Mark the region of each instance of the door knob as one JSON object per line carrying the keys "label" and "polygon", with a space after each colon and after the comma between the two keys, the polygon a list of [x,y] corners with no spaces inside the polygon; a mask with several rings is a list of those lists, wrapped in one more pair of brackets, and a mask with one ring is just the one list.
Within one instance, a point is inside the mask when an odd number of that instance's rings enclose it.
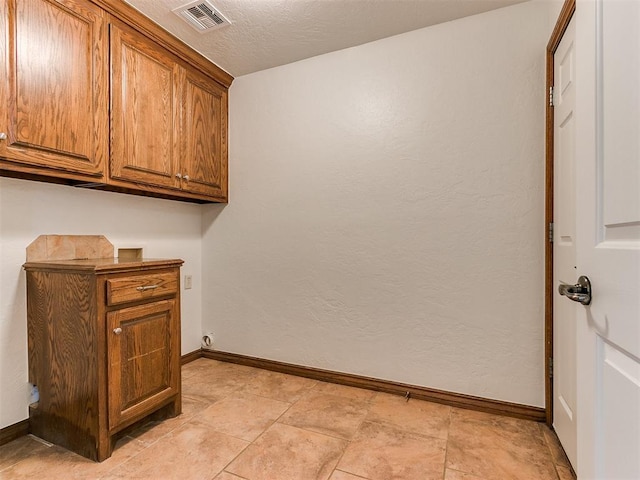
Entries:
{"label": "door knob", "polygon": [[591,304],[592,292],[591,281],[585,275],[578,278],[578,283],[574,285],[564,284],[560,284],[558,288],[559,294],[565,296],[571,300],[580,303],[585,306]]}

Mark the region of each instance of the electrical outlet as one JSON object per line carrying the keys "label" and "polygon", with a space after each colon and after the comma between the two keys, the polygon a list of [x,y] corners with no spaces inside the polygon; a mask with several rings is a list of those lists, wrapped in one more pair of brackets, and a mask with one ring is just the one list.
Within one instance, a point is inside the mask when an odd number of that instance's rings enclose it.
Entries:
{"label": "electrical outlet", "polygon": [[190,275],[185,275],[184,280],[184,288],[187,289],[191,289],[192,287],[192,276]]}
{"label": "electrical outlet", "polygon": [[204,333],[202,337],[202,347],[209,350],[213,349],[214,335],[213,331],[208,333]]}

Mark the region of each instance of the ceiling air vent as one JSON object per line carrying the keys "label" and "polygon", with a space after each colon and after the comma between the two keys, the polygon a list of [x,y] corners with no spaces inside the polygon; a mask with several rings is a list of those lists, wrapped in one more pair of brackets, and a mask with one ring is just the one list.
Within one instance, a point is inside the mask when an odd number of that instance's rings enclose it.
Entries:
{"label": "ceiling air vent", "polygon": [[200,0],[182,6],[173,10],[175,14],[188,21],[189,24],[201,33],[228,25],[232,24],[218,9],[205,0]]}

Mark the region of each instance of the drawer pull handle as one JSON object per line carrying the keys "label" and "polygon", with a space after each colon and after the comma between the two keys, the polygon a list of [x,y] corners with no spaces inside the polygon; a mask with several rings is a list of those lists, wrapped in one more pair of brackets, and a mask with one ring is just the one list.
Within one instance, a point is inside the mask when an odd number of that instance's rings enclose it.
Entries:
{"label": "drawer pull handle", "polygon": [[118,327],[113,330],[113,333],[116,335],[120,335],[122,332],[122,328]]}
{"label": "drawer pull handle", "polygon": [[136,287],[136,290],[141,291],[152,290],[160,287],[160,285],[151,285],[147,286],[140,286]]}

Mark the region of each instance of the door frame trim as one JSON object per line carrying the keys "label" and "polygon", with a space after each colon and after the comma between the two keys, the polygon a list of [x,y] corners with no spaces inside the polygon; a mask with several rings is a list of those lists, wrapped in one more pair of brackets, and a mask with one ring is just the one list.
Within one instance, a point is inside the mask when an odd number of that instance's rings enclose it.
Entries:
{"label": "door frame trim", "polygon": [[545,160],[545,294],[545,413],[547,426],[551,427],[553,423],[553,362],[553,299],[554,295],[553,282],[553,243],[549,241],[551,237],[551,225],[554,221],[554,107],[550,105],[549,97],[551,89],[554,85],[554,55],[575,12],[576,6],[576,0],[565,0],[546,48],[546,84],[545,97],[546,111]]}

